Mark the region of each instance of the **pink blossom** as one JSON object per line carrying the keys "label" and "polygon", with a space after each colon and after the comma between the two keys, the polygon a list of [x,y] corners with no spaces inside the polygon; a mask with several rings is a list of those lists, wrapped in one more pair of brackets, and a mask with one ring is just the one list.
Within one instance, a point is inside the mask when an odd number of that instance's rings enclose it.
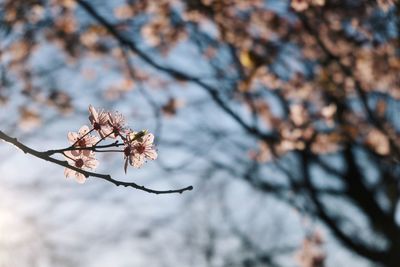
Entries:
{"label": "pink blossom", "polygon": [[122,114],[116,112],[114,113],[108,113],[109,119],[109,124],[111,127],[112,133],[114,133],[109,136],[112,138],[116,138],[121,135],[124,131],[125,127],[125,120]]}
{"label": "pink blossom", "polygon": [[295,10],[300,12],[306,10],[309,6],[310,3],[309,0],[292,0],[291,3],[291,7]]}
{"label": "pink blossom", "polygon": [[93,127],[99,134],[102,138],[111,134],[112,130],[112,129],[109,124],[109,114],[103,110],[97,111],[96,110],[92,105],[89,106],[89,110],[90,116],[89,114],[89,119]]}
{"label": "pink blossom", "polygon": [[[99,140],[99,138],[95,136],[89,134],[89,130],[90,131],[88,126],[85,125],[80,128],[78,133],[74,132],[69,132],[67,136],[69,141],[71,145],[74,145],[74,147],[81,148],[90,147],[97,143]],[[78,156],[80,154],[84,154],[84,156],[88,156],[92,152],[89,150],[74,150],[71,152],[74,156]]]}
{"label": "pink blossom", "polygon": [[321,267],[325,266],[326,253],[324,251],[323,246],[322,248],[323,243],[323,239],[321,233],[317,231],[310,236],[305,238],[301,246],[296,254],[296,258],[298,263],[301,267]]}
{"label": "pink blossom", "polygon": [[[98,161],[94,158],[94,153],[89,154],[89,156],[86,156],[82,154],[77,156],[74,156],[70,151],[66,151],[65,153],[65,157],[69,165],[70,165],[83,170],[87,169],[91,170],[95,169],[98,165]],[[75,177],[76,181],[81,184],[85,182],[86,178],[83,174],[77,171],[73,170],[69,168],[65,168],[64,173],[64,174],[66,178],[71,177]]]}
{"label": "pink blossom", "polygon": [[153,144],[154,140],[154,135],[150,133],[146,133],[142,136],[138,137],[138,133],[131,133],[127,135],[127,144],[124,150],[125,164],[124,168],[126,173],[126,171],[128,160],[130,165],[136,168],[141,167],[144,163],[146,159],[155,160],[158,156]]}

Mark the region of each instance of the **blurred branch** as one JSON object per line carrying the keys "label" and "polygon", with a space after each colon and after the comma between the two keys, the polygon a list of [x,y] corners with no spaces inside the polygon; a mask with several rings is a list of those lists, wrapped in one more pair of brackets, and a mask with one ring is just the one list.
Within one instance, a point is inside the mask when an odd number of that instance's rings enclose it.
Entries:
{"label": "blurred branch", "polygon": [[348,146],[344,151],[343,157],[346,161],[347,165],[347,172],[345,176],[345,180],[348,186],[349,195],[358,205],[364,212],[371,222],[375,227],[377,231],[381,232],[389,238],[396,242],[400,236],[400,230],[395,221],[390,214],[383,210],[376,200],[373,193],[364,183],[362,179],[361,180],[362,175],[358,166],[355,160],[355,155],[350,146]]}
{"label": "blurred branch", "polygon": [[182,193],[193,189],[192,185],[187,187],[174,190],[156,190],[145,187],[137,184],[133,182],[126,182],[114,179],[110,175],[97,173],[83,170],[74,166],[69,165],[67,161],[58,160],[49,156],[47,151],[45,152],[41,152],[33,149],[23,144],[16,139],[11,137],[4,133],[5,132],[0,131],[0,139],[13,145],[22,150],[25,154],[29,154],[46,161],[48,161],[56,164],[73,170],[82,174],[87,178],[92,177],[100,178],[112,183],[117,186],[131,187],[136,189],[150,193],[157,194],[163,194]]}
{"label": "blurred branch", "polygon": [[400,148],[395,139],[388,131],[385,126],[382,122],[374,113],[371,109],[368,104],[368,97],[367,93],[363,90],[360,82],[357,78],[352,69],[344,64],[343,63],[340,57],[331,52],[324,42],[320,37],[319,34],[312,26],[308,21],[307,17],[303,14],[299,14],[299,18],[307,31],[310,35],[314,37],[318,45],[326,55],[328,59],[333,61],[338,64],[338,65],[344,74],[354,79],[354,87],[360,99],[363,108],[370,122],[377,128],[383,131],[388,138],[391,147],[397,159],[400,159]]}
{"label": "blurred branch", "polygon": [[137,83],[137,87],[139,91],[147,102],[151,107],[156,121],[156,126],[155,135],[158,136],[158,139],[161,139],[162,119],[162,115],[160,106],[157,103],[152,97],[150,93],[147,92],[143,85],[141,81],[136,81],[136,78],[135,71],[134,67],[130,61],[129,55],[124,46],[121,45],[121,50],[124,63],[128,70],[128,72],[132,80],[135,80]]}
{"label": "blurred branch", "polygon": [[261,131],[257,128],[251,126],[240,117],[232,108],[228,106],[226,102],[220,95],[217,89],[205,83],[198,78],[189,75],[178,70],[161,65],[154,60],[148,55],[138,48],[134,42],[123,35],[109,22],[96,11],[91,4],[82,0],[76,0],[77,3],[98,22],[105,27],[110,34],[122,45],[128,48],[137,55],[144,61],[156,69],[178,80],[192,82],[205,90],[219,107],[249,133],[267,142],[273,143],[277,141],[278,137],[274,135],[268,134]]}
{"label": "blurred branch", "polygon": [[361,242],[357,242],[354,236],[350,236],[343,231],[339,226],[337,220],[330,215],[329,215],[320,199],[318,198],[317,190],[312,183],[309,169],[310,165],[309,158],[309,154],[306,149],[300,153],[300,157],[302,162],[302,174],[306,185],[316,209],[316,212],[321,219],[329,228],[338,239],[346,246],[352,250],[360,255],[378,262],[384,262],[386,255],[385,253],[363,245]]}

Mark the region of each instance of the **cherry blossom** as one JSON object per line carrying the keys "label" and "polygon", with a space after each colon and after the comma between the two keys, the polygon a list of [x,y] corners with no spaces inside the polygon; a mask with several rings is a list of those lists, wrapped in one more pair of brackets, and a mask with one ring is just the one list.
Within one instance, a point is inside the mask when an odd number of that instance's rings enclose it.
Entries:
{"label": "cherry blossom", "polygon": [[381,155],[388,155],[390,152],[390,144],[389,140],[385,134],[381,131],[377,129],[371,129],[368,133],[365,139],[365,141],[366,145],[378,154]]}
{"label": "cherry blossom", "polygon": [[141,167],[144,163],[146,159],[155,160],[158,156],[153,144],[154,140],[154,135],[150,133],[146,133],[141,137],[139,132],[139,138],[137,133],[131,133],[127,135],[127,144],[124,150],[125,164],[124,168],[126,173],[128,161],[131,166],[137,168]]}
{"label": "cherry blossom", "polygon": [[310,5],[317,6],[321,6],[325,5],[325,0],[292,0],[291,3],[291,7],[295,10],[299,12],[306,10]]}
{"label": "cherry blossom", "polygon": [[94,129],[98,132],[102,139],[103,137],[110,135],[112,130],[109,124],[109,117],[108,113],[103,110],[98,111],[91,105],[89,106],[89,110],[90,116],[89,114],[89,119]]}
{"label": "cherry blossom", "polygon": [[[90,130],[88,126],[84,125],[79,129],[78,133],[74,132],[69,132],[68,135],[68,140],[70,144],[77,148],[85,148],[90,147],[96,144],[99,140],[99,138],[95,136],[89,134]],[[72,150],[72,154],[77,157],[81,153],[88,157],[91,152],[90,150],[81,150],[77,149],[79,150]]]}
{"label": "cherry blossom", "polygon": [[307,0],[292,0],[291,2],[291,6],[294,10],[298,11],[302,11],[306,10],[309,6],[309,1]]}
{"label": "cherry blossom", "polygon": [[[87,161],[91,162],[94,158],[94,153],[115,152],[123,152],[125,161],[124,169],[126,174],[128,163],[136,168],[142,167],[146,159],[156,160],[157,154],[153,144],[154,140],[154,135],[144,130],[136,132],[125,127],[125,120],[122,114],[115,112],[98,111],[91,104],[89,107],[89,119],[93,127],[92,129],[85,125],[81,127],[78,133],[74,132],[69,132],[68,137],[71,147],[60,151],[70,153],[70,160],[79,159],[79,166],[83,166],[82,164]],[[120,139],[111,144],[98,145],[108,137],[114,139]],[[110,148],[124,145],[124,150],[110,149]],[[93,131],[98,133],[101,137],[90,135]],[[71,175],[71,171],[67,171],[67,174]],[[82,178],[79,174],[79,178]]]}
{"label": "cherry blossom", "polygon": [[[66,161],[67,159],[68,164],[77,168],[84,170],[86,169],[93,170],[98,166],[98,162],[94,157],[94,153],[91,153],[87,156],[83,155],[83,154],[76,156],[74,156],[72,152],[68,151],[67,151],[65,152],[64,153]],[[64,173],[65,177],[67,178],[72,177],[76,177],[75,178],[77,182],[83,184],[86,180],[86,179],[85,175],[77,171],[73,170],[69,168],[65,168]]]}
{"label": "cherry blossom", "polygon": [[318,6],[324,6],[325,4],[325,0],[313,0],[311,1],[313,5]]}
{"label": "cherry blossom", "polygon": [[307,111],[303,105],[299,104],[295,104],[290,106],[290,117],[293,122],[296,126],[300,126],[307,122],[308,118],[308,116]]}
{"label": "cherry blossom", "polygon": [[124,131],[125,127],[125,120],[122,114],[117,112],[113,113],[108,112],[109,118],[109,125],[110,125],[112,130],[112,134],[109,136],[112,138],[116,138],[121,135]]}
{"label": "cherry blossom", "polygon": [[326,254],[322,246],[323,244],[323,238],[320,232],[316,231],[316,232],[309,236],[304,239],[302,244],[296,256],[298,264],[302,267],[323,267],[325,264]]}

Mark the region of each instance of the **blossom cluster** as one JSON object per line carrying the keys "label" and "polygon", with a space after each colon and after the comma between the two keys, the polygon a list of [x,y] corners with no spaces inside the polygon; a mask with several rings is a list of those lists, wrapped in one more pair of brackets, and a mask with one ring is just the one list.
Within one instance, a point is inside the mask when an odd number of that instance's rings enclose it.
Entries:
{"label": "blossom cluster", "polygon": [[[99,162],[95,157],[95,153],[100,152],[119,152],[123,154],[124,160],[124,169],[126,174],[128,164],[136,168],[141,167],[147,159],[154,160],[158,157],[154,145],[154,135],[144,130],[136,132],[126,127],[123,115],[117,112],[110,112],[102,110],[96,110],[91,104],[89,107],[89,115],[90,127],[86,125],[82,126],[78,132],[69,132],[67,136],[71,147],[64,149],[63,153],[69,165],[82,170],[93,170],[98,166]],[[85,175],[78,171],[66,167],[64,173],[66,177],[75,177],[78,183],[84,183],[86,179]],[[100,143],[108,139],[114,139],[113,143],[106,145],[100,145]],[[109,149],[122,146],[124,149]]]}

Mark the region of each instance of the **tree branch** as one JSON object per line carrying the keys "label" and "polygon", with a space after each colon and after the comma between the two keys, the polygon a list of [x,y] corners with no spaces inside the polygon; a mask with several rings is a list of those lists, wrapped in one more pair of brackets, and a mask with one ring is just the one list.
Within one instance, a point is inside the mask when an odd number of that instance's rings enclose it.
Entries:
{"label": "tree branch", "polygon": [[308,150],[300,151],[300,156],[302,164],[302,174],[311,198],[316,208],[316,212],[321,220],[326,224],[333,233],[335,237],[339,239],[344,245],[360,255],[367,258],[377,262],[384,262],[386,255],[384,252],[376,250],[370,247],[366,246],[355,240],[355,238],[350,236],[343,231],[338,225],[336,220],[326,211],[324,206],[317,194],[316,188],[314,186],[311,180],[309,168],[310,166]]}
{"label": "tree branch", "polygon": [[164,194],[181,193],[192,190],[193,186],[172,190],[157,190],[151,189],[133,182],[126,182],[114,179],[110,175],[97,173],[83,170],[74,166],[69,165],[67,161],[60,160],[50,157],[48,151],[42,152],[35,150],[23,144],[16,139],[11,137],[4,133],[5,132],[0,131],[0,139],[13,145],[22,150],[25,154],[29,154],[46,161],[48,161],[56,164],[73,170],[82,174],[87,178],[90,177],[94,177],[102,179],[112,183],[117,186],[131,187],[136,189],[150,193],[157,194]]}
{"label": "tree branch", "polygon": [[42,152],[48,156],[50,156],[57,153],[62,153],[67,151],[80,150],[88,150],[96,152],[104,152],[106,151],[98,150],[99,149],[114,147],[118,147],[124,145],[123,143],[119,143],[118,141],[115,142],[110,144],[104,145],[97,145],[90,147],[77,147],[71,146],[67,148],[51,150],[49,150]]}
{"label": "tree branch", "polygon": [[221,97],[217,89],[205,83],[198,78],[189,75],[183,72],[162,65],[158,63],[145,53],[138,48],[135,43],[122,34],[109,22],[96,11],[88,2],[81,0],[75,0],[79,5],[99,23],[104,26],[109,33],[122,45],[128,48],[137,55],[144,61],[154,68],[176,79],[191,82],[197,85],[206,91],[218,106],[244,129],[249,133],[267,142],[271,142],[272,143],[277,141],[278,137],[274,135],[265,133],[256,128],[249,125],[235,112],[225,102]]}
{"label": "tree branch", "polygon": [[354,87],[359,97],[362,106],[366,114],[367,119],[377,128],[384,132],[388,139],[392,150],[394,155],[398,160],[400,157],[400,147],[394,137],[389,133],[384,124],[376,115],[371,109],[368,104],[368,94],[364,91],[360,82],[354,74],[354,72],[351,67],[349,67],[343,64],[339,56],[336,55],[331,51],[329,49],[321,38],[316,30],[315,31],[308,21],[306,16],[302,14],[299,14],[299,18],[303,25],[305,29],[310,35],[314,37],[318,45],[329,59],[337,63],[342,72],[346,75],[353,78],[355,85]]}

